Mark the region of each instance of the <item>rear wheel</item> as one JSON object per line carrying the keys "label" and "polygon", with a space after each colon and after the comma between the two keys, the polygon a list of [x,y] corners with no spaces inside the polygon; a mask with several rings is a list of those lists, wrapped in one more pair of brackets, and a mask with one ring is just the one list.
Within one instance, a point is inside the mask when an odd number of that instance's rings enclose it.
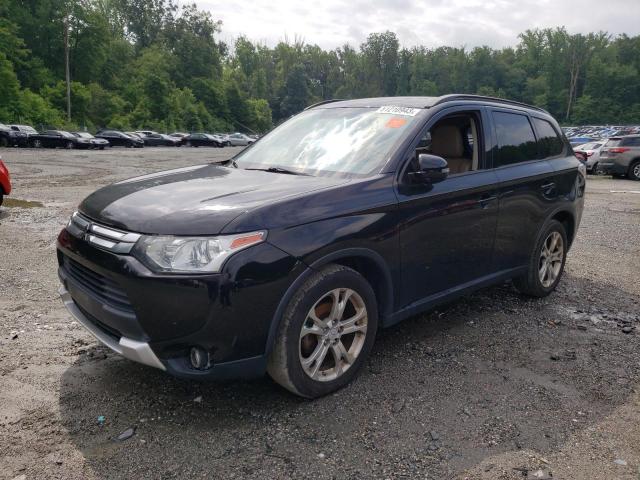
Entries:
{"label": "rear wheel", "polygon": [[32,147],[35,148],[41,148],[42,145],[41,140],[37,139],[30,141]]}
{"label": "rear wheel", "polygon": [[74,147],[74,143],[70,141],[66,143],[65,148],[68,149],[73,149]]}
{"label": "rear wheel", "polygon": [[628,178],[632,180],[640,181],[640,160],[635,160],[630,166],[628,173]]}
{"label": "rear wheel", "polygon": [[514,284],[521,293],[536,297],[543,297],[549,295],[556,287],[563,273],[568,247],[567,235],[563,224],[555,220],[551,220],[544,228],[531,254],[527,274],[514,279]]}
{"label": "rear wheel", "polygon": [[320,397],[345,386],[357,376],[373,345],[377,328],[378,315],[375,295],[369,283],[359,274],[350,268],[338,265],[332,265],[310,277],[291,299],[283,316],[274,348],[269,358],[267,369],[270,375],[275,381],[295,394],[309,398]]}
{"label": "rear wheel", "polygon": [[0,137],[0,147],[8,147],[9,145],[9,143],[8,138],[4,137]]}

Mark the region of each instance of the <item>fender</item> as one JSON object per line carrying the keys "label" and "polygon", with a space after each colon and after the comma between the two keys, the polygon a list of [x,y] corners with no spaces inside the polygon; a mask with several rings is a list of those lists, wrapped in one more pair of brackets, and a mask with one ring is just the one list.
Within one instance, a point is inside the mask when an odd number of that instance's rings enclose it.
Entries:
{"label": "fender", "polygon": [[265,348],[265,358],[271,353],[278,330],[288,303],[298,290],[311,275],[321,270],[323,266],[332,263],[339,263],[339,260],[359,258],[365,258],[375,263],[380,272],[382,272],[382,286],[381,291],[384,295],[383,299],[377,298],[383,307],[380,310],[380,325],[385,326],[388,324],[392,316],[393,304],[392,276],[385,262],[381,255],[374,251],[366,248],[347,248],[330,253],[316,260],[308,266],[294,281],[286,291],[278,305],[275,313],[272,319]]}

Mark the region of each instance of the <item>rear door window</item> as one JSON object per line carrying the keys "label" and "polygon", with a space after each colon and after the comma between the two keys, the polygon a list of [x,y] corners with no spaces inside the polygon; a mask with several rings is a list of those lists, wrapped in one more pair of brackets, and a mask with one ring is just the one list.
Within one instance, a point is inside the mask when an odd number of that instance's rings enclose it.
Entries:
{"label": "rear door window", "polygon": [[537,159],[538,156],[536,139],[531,125],[527,116],[522,114],[494,111],[492,114],[495,127],[498,146],[494,158],[496,167],[504,166]]}
{"label": "rear door window", "polygon": [[[564,152],[564,143],[551,123],[545,120],[533,117],[533,121],[538,135],[538,142],[539,158],[543,159],[558,156]],[[592,144],[588,147],[584,146],[582,149],[593,148]]]}
{"label": "rear door window", "polygon": [[629,138],[623,139],[622,144],[622,145],[627,146],[640,146],[640,137],[631,137]]}

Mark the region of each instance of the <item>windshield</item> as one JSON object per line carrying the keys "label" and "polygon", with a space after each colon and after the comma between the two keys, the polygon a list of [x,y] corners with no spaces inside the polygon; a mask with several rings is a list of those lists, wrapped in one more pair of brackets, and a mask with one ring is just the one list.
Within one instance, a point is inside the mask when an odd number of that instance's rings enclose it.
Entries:
{"label": "windshield", "polygon": [[378,108],[340,108],[316,109],[303,112],[287,121],[237,156],[235,160],[238,168],[260,168],[279,167],[311,175],[352,174],[364,175],[372,173],[383,166],[396,143],[408,132],[410,125],[416,121],[418,109],[396,109],[392,107]]}

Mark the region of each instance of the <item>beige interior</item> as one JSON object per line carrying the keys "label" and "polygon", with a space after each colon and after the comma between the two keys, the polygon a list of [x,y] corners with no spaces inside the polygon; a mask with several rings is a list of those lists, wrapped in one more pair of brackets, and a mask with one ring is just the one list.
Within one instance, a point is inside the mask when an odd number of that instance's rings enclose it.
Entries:
{"label": "beige interior", "polygon": [[[451,174],[463,173],[472,170],[473,159],[464,158],[464,148],[462,135],[459,128],[454,125],[448,125],[444,125],[436,126],[431,132],[431,150],[433,154],[442,157],[447,161]],[[474,141],[474,153],[476,166],[477,169],[477,142]],[[478,138],[474,134],[474,140]]]}

